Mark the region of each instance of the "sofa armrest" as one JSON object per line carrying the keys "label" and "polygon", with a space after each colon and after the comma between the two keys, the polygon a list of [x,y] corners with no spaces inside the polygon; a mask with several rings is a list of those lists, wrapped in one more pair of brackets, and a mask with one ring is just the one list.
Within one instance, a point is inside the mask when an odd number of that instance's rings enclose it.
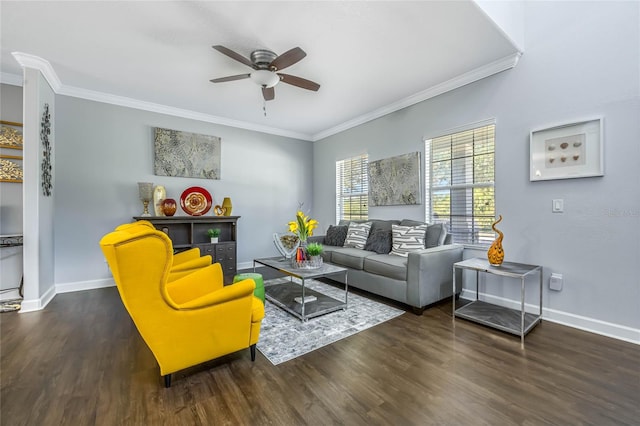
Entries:
{"label": "sofa armrest", "polygon": [[[414,307],[421,308],[444,299],[453,295],[452,283],[453,279],[453,264],[463,259],[463,244],[450,244],[408,253],[407,266],[407,303]],[[461,292],[462,280],[457,277],[456,282],[457,286],[456,293]]]}

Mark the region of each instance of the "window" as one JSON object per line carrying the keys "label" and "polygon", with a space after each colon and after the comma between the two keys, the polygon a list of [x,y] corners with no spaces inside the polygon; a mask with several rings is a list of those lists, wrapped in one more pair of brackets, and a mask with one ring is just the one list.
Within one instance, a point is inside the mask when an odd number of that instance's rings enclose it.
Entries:
{"label": "window", "polygon": [[343,160],[336,161],[336,224],[342,219],[368,219],[368,155],[364,154],[359,156]]}
{"label": "window", "polygon": [[492,120],[457,132],[425,141],[425,168],[426,194],[429,201],[425,203],[427,221],[445,223],[452,236],[452,242],[467,244],[489,244],[496,238],[491,228],[495,215],[494,180],[494,154],[495,124]]}

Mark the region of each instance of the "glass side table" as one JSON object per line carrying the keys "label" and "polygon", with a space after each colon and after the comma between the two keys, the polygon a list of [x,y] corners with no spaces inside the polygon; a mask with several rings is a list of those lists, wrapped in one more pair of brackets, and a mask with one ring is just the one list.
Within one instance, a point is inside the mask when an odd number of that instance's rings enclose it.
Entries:
{"label": "glass side table", "polygon": [[[542,296],[543,270],[542,266],[509,262],[505,262],[499,266],[491,266],[487,259],[474,258],[455,263],[453,267],[453,283],[454,295],[452,304],[453,318],[459,317],[469,320],[513,334],[520,336],[522,345],[524,343],[524,336],[542,321]],[[479,272],[499,276],[520,279],[521,285],[520,311],[479,300]],[[476,271],[476,300],[457,308],[455,303],[456,273],[456,268]],[[536,272],[539,276],[539,305],[537,314],[525,312],[525,279]]]}

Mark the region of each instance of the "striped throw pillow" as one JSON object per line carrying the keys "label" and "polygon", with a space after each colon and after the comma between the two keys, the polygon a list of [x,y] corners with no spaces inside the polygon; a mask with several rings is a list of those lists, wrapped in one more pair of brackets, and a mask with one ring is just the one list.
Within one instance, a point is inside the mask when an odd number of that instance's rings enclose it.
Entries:
{"label": "striped throw pillow", "polygon": [[346,238],[343,247],[350,247],[360,249],[364,249],[372,224],[371,222],[359,223],[351,222],[349,225]]}
{"label": "striped throw pillow", "polygon": [[411,251],[423,249],[425,248],[425,237],[427,228],[427,224],[416,226],[404,226],[392,224],[392,250],[390,254],[408,258],[408,253]]}

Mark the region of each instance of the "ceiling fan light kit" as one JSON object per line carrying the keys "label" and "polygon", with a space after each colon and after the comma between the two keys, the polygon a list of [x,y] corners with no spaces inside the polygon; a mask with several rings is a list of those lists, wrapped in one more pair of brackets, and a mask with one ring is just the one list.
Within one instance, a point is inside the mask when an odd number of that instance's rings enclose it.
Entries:
{"label": "ceiling fan light kit", "polygon": [[262,88],[263,97],[266,102],[275,98],[275,92],[273,88],[281,81],[288,84],[308,90],[317,91],[320,87],[320,85],[312,81],[299,77],[286,74],[280,74],[277,72],[298,62],[307,55],[301,48],[296,47],[280,55],[268,50],[261,49],[252,51],[249,59],[221,45],[214,45],[213,48],[223,54],[255,70],[249,74],[243,74],[218,78],[210,80],[213,83],[219,83],[244,79],[249,78]]}
{"label": "ceiling fan light kit", "polygon": [[266,70],[256,70],[250,74],[251,80],[255,82],[258,86],[269,88],[273,87],[280,81],[280,77],[274,72]]}

